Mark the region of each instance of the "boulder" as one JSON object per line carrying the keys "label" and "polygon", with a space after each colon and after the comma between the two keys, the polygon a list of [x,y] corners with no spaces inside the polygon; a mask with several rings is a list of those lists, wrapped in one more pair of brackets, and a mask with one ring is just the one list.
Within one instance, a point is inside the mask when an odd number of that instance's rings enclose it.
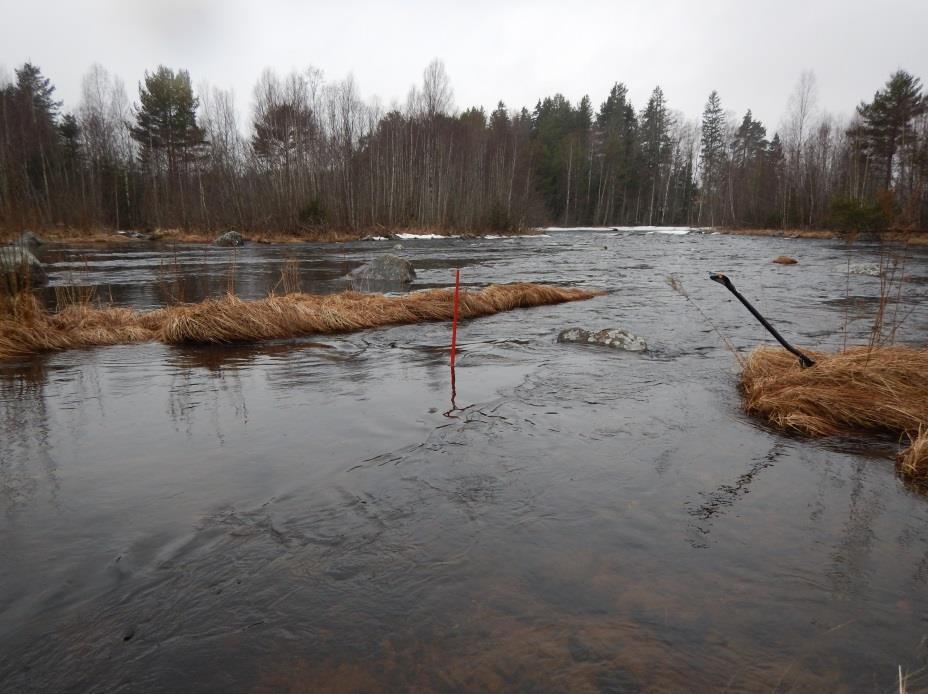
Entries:
{"label": "boulder", "polygon": [[416,278],[416,274],[412,266],[407,260],[391,254],[385,254],[377,257],[372,261],[352,271],[351,275],[353,279],[373,282],[406,284],[410,283]]}
{"label": "boulder", "polygon": [[239,247],[244,246],[245,240],[239,232],[235,231],[229,231],[215,238],[214,245],[224,247]]}
{"label": "boulder", "polygon": [[20,236],[14,241],[14,245],[23,247],[29,249],[33,249],[43,245],[43,241],[30,230],[24,230]]}
{"label": "boulder", "polygon": [[593,344],[634,352],[642,352],[648,349],[646,341],[641,337],[622,329],[611,328],[595,332],[577,328],[571,328],[560,331],[556,342],[565,343]]}
{"label": "boulder", "polygon": [[0,248],[0,276],[7,292],[13,293],[32,286],[44,285],[48,282],[48,277],[40,261],[25,247],[16,245]]}
{"label": "boulder", "polygon": [[129,238],[146,241],[150,241],[153,237],[151,235],[136,231],[132,231],[118,230],[115,234]]}
{"label": "boulder", "polygon": [[840,265],[835,267],[835,272],[876,277],[881,277],[880,265],[874,263],[852,263],[849,265]]}
{"label": "boulder", "polygon": [[774,259],[772,262],[776,264],[787,265],[793,265],[798,263],[797,260],[789,256],[781,255]]}

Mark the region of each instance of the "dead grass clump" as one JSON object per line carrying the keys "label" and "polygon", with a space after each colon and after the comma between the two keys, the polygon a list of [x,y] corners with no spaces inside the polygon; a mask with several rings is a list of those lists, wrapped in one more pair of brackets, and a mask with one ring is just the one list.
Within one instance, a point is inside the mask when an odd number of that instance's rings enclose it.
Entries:
{"label": "dead grass clump", "polygon": [[[333,333],[428,321],[450,320],[453,315],[453,292],[444,288],[396,296],[366,294],[352,291],[331,295],[290,294],[253,301],[244,301],[233,296],[165,309],[165,317],[159,338],[169,344],[191,343],[205,344],[278,339],[316,333]],[[480,291],[462,291],[460,298],[459,314],[462,319],[484,316],[508,310],[591,298],[601,292],[529,284],[491,285]]]}
{"label": "dead grass clump", "polygon": [[897,456],[897,468],[903,477],[910,480],[916,480],[923,483],[928,483],[928,426],[918,429],[918,433],[910,437],[910,445]]}
{"label": "dead grass clump", "polygon": [[809,353],[816,362],[815,366],[802,369],[794,356],[779,348],[759,347],[750,354],[741,375],[741,386],[744,397],[744,408],[749,413],[766,419],[779,428],[816,436],[870,432],[883,432],[898,435],[928,427],[928,349],[900,346],[854,347],[833,354]]}
{"label": "dead grass clump", "polygon": [[69,304],[54,314],[45,310],[34,295],[26,293],[3,298],[0,308],[0,359],[43,352],[90,346],[109,345],[146,341],[155,339],[160,322],[154,312],[147,314],[140,314],[125,308],[109,307],[96,307],[88,303]]}
{"label": "dead grass clump", "polygon": [[798,263],[798,261],[790,256],[780,255],[771,262],[776,264],[787,265],[793,265]]}
{"label": "dead grass clump", "polygon": [[[316,333],[333,333],[428,321],[450,320],[453,315],[453,290],[435,289],[398,296],[349,292],[327,296],[293,293],[252,301],[244,301],[232,295],[195,304],[181,304],[143,313],[124,308],[93,305],[89,300],[66,305],[56,312],[48,312],[34,295],[25,293],[12,297],[0,297],[0,358],[97,345],[109,345],[158,340],[171,344],[212,344],[287,338]],[[480,291],[461,291],[459,314],[461,318],[472,318],[520,308],[586,299],[602,294],[598,291],[529,284],[492,285]]]}

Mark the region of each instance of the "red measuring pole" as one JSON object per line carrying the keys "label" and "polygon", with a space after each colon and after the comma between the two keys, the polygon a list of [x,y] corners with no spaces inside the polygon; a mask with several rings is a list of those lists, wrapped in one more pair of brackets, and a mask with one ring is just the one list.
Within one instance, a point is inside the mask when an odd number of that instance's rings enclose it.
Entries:
{"label": "red measuring pole", "polygon": [[457,326],[459,313],[460,276],[460,269],[456,270],[456,275],[453,305],[453,316],[452,331],[451,354],[450,361],[452,368],[455,365],[456,351]]}

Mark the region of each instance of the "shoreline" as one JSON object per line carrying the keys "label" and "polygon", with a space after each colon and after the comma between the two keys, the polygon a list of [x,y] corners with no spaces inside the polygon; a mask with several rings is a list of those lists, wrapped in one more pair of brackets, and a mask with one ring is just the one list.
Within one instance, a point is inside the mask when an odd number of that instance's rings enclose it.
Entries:
{"label": "shoreline", "polygon": [[[506,231],[494,230],[476,231],[470,230],[443,229],[428,227],[420,228],[399,227],[391,229],[378,228],[358,230],[317,230],[304,232],[238,231],[247,244],[347,243],[366,240],[401,241],[413,238],[494,238],[541,235],[543,231],[533,228]],[[43,243],[78,244],[95,244],[116,243],[120,244],[155,243],[213,244],[218,237],[231,230],[219,231],[203,231],[172,229],[158,229],[150,231],[60,228],[39,229],[33,231]],[[22,232],[5,229],[0,231],[0,245],[14,242]]]}
{"label": "shoreline", "polygon": [[723,235],[768,237],[790,239],[813,239],[844,240],[852,245],[859,239],[864,238],[894,243],[905,243],[919,246],[928,245],[928,230],[912,231],[886,230],[888,231],[846,234],[835,230],[809,229],[766,229],[744,228],[725,228],[719,227],[711,230]]}
{"label": "shoreline", "polygon": [[[508,231],[443,229],[431,227],[400,227],[392,229],[377,228],[358,230],[318,230],[303,232],[276,232],[272,231],[240,232],[247,244],[345,243],[368,240],[391,241],[438,238],[500,238],[544,235],[553,230],[592,229],[592,227],[548,227],[540,226]],[[43,242],[61,244],[98,244],[175,243],[211,245],[224,231],[196,231],[176,229],[158,229],[148,232],[65,228],[42,229],[36,233]],[[862,238],[919,246],[928,246],[928,230],[908,231],[893,230],[876,232],[845,234],[836,230],[818,229],[768,229],[760,228],[690,227],[691,232],[738,236],[748,236],[791,239],[845,240],[851,244]],[[0,245],[13,243],[21,232],[4,229],[0,231]],[[601,229],[627,230],[635,228],[646,231],[655,227],[607,227]],[[673,227],[681,230],[687,227]]]}

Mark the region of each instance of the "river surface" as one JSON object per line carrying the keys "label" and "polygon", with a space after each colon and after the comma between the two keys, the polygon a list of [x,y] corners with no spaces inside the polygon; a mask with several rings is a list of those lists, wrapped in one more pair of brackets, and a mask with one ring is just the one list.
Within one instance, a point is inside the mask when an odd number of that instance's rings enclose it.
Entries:
{"label": "river surface", "polygon": [[[771,338],[706,272],[724,270],[788,338],[818,349],[865,341],[881,280],[842,272],[848,262],[878,262],[879,248],[834,241],[573,229],[522,238],[404,240],[400,251],[418,270],[416,287],[449,286],[458,267],[465,287],[522,280],[604,288],[609,294],[589,301],[510,312],[461,323],[454,403],[448,364],[449,324],[428,324],[244,346],[181,349],[156,343],[70,351],[0,364],[0,691],[604,691],[896,691],[899,666],[910,675],[910,692],[928,686],[928,500],[895,477],[892,459],[898,442],[814,441],[782,435],[745,416],[739,408],[736,361],[715,330],[744,351]],[[47,247],[40,252],[51,274],[50,304],[76,284],[108,301],[142,309],[234,291],[249,299],[279,286],[283,263],[297,263],[303,291],[342,291],[346,273],[396,241],[330,245],[251,246],[238,250],[148,245]],[[911,277],[887,313],[906,320],[898,337],[922,345],[928,335],[928,249],[914,249],[903,271]],[[571,327],[629,329],[649,341],[646,355],[555,342],[558,331]],[[666,277],[679,277],[693,304],[670,289]],[[799,259],[797,266],[771,264],[783,252]]]}

